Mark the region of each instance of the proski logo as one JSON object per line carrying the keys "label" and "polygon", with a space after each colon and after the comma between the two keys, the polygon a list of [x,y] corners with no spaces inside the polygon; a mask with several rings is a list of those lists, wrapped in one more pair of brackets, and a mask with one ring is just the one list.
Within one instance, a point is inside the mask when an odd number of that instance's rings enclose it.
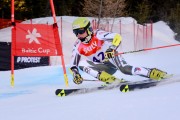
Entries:
{"label": "proski logo", "polygon": [[17,57],[17,63],[40,63],[41,57]]}

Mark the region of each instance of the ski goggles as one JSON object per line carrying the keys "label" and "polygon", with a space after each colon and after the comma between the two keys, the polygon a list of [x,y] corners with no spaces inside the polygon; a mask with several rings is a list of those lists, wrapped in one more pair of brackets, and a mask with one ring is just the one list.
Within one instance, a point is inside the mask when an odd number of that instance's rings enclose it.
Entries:
{"label": "ski goggles", "polygon": [[83,29],[77,29],[73,30],[73,32],[77,37],[78,34],[82,34],[85,33],[86,30],[82,28]]}

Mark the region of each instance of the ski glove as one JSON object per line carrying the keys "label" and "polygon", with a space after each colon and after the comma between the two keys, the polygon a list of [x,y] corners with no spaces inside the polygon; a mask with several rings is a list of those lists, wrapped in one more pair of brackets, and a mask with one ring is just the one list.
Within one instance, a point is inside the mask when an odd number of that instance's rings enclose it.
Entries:
{"label": "ski glove", "polygon": [[115,54],[114,55],[115,51],[115,50],[111,48],[108,48],[105,53],[105,61],[107,61],[112,58],[114,58]]}
{"label": "ski glove", "polygon": [[73,81],[75,84],[81,84],[83,81],[83,79],[79,73],[75,73],[77,74],[73,74],[73,78],[74,76]]}
{"label": "ski glove", "polygon": [[81,84],[83,81],[83,79],[79,73],[78,68],[76,67],[72,67],[71,69],[73,73],[73,82],[76,84]]}

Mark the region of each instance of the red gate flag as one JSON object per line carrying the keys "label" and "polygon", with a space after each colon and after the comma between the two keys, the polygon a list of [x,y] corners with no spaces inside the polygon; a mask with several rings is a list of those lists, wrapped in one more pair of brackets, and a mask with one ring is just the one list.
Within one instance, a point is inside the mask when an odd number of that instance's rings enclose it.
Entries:
{"label": "red gate flag", "polygon": [[60,41],[59,36],[57,30],[58,32],[57,26],[50,25],[44,24],[26,24],[16,23],[16,24],[12,31],[13,35],[12,43],[13,51],[13,55],[17,56],[55,56],[62,55],[62,53]]}

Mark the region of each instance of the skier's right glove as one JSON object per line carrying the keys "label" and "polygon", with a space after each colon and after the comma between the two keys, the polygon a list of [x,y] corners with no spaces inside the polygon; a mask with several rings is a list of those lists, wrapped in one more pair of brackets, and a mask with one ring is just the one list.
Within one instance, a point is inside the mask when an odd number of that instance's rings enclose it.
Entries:
{"label": "skier's right glove", "polygon": [[76,84],[81,84],[83,81],[83,79],[79,73],[78,68],[73,66],[74,67],[69,68],[72,70],[73,74],[73,82]]}
{"label": "skier's right glove", "polygon": [[109,59],[114,58],[114,53],[115,53],[114,49],[110,48],[108,48],[105,53],[105,57],[104,61],[108,61]]}

